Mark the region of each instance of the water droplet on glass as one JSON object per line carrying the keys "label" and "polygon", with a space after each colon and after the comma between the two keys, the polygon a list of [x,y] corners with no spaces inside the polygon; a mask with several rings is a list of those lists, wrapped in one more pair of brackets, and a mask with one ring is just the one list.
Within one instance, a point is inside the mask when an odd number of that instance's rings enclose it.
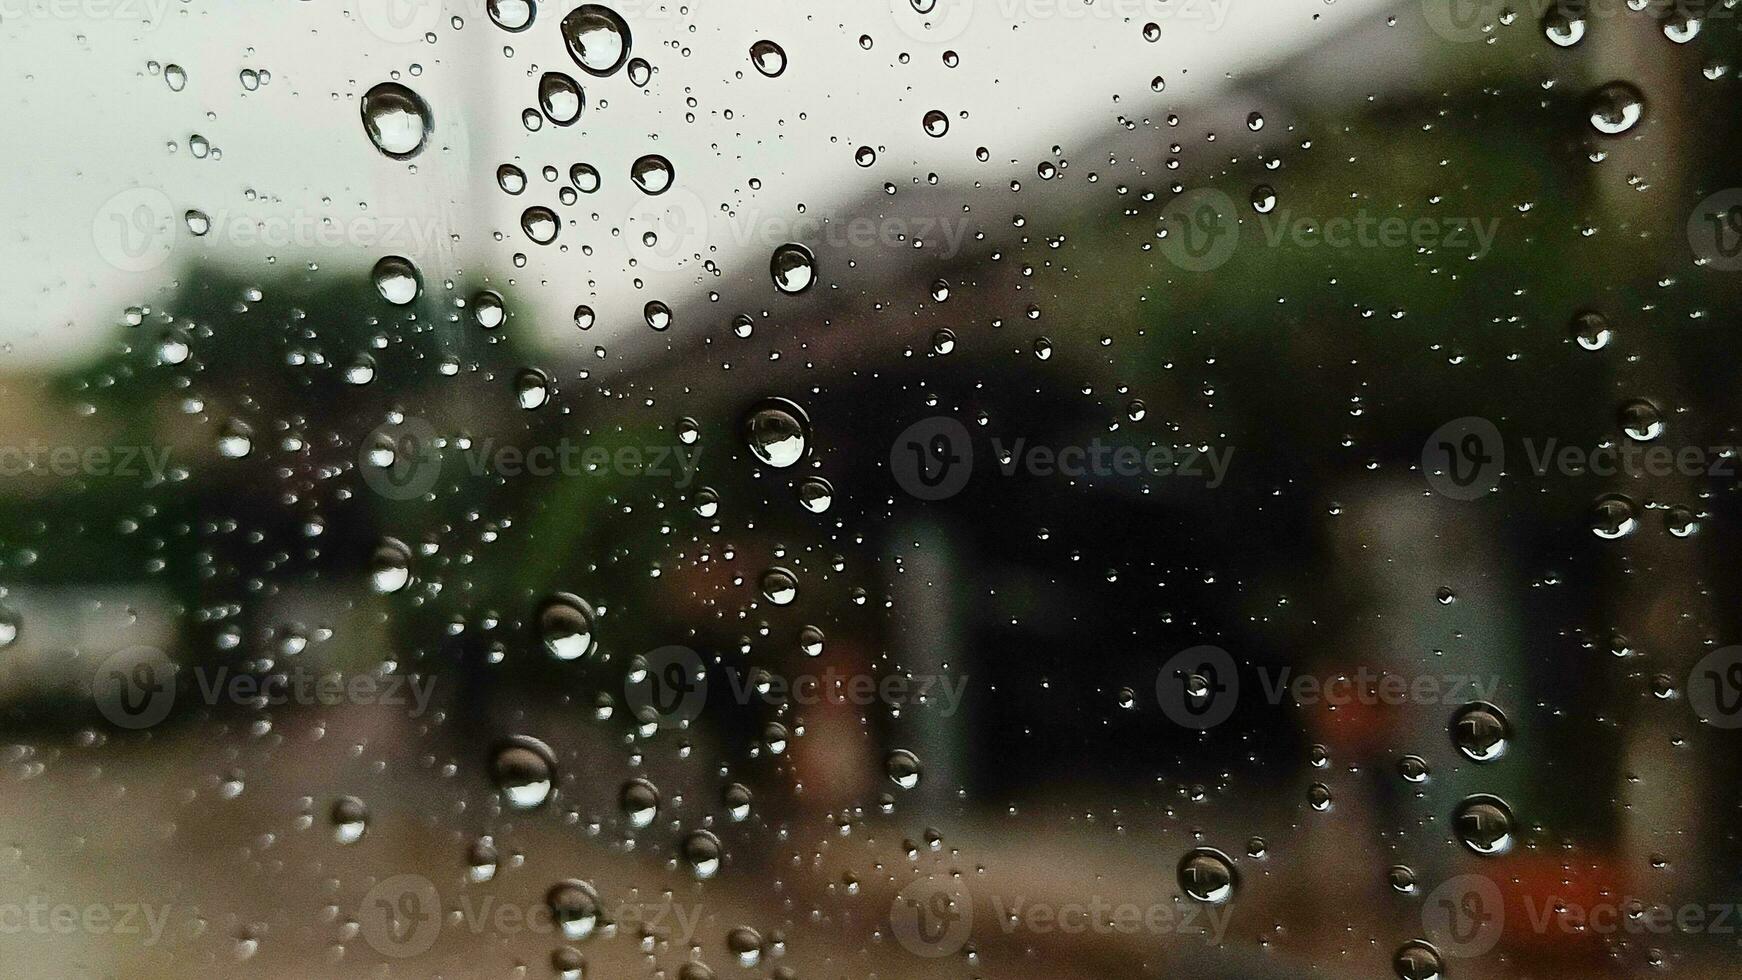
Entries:
{"label": "water droplet on glass", "polygon": [[834,493],[833,487],[827,480],[820,477],[809,477],[799,483],[798,490],[798,497],[801,504],[808,512],[820,514],[826,512],[831,505]]}
{"label": "water droplet on glass", "polygon": [[373,281],[381,296],[393,305],[409,305],[417,299],[422,289],[421,273],[409,259],[396,255],[388,255],[377,261],[372,270]]}
{"label": "water droplet on glass", "polygon": [[1599,88],[1591,97],[1589,119],[1592,126],[1601,134],[1613,136],[1625,133],[1633,128],[1641,119],[1645,110],[1645,98],[1638,88],[1627,82],[1613,81]]}
{"label": "water droplet on glass", "polygon": [[649,195],[657,195],[666,191],[673,183],[675,176],[674,168],[668,159],[658,154],[648,154],[640,157],[633,162],[630,173],[631,179],[637,188]]}
{"label": "water droplet on glass", "polygon": [[596,76],[607,76],[618,70],[628,58],[633,43],[629,27],[622,17],[609,7],[597,4],[583,4],[563,17],[560,29],[571,57],[585,71]]}
{"label": "water droplet on glass", "polygon": [[1510,726],[1505,716],[1497,706],[1484,702],[1472,702],[1459,709],[1451,721],[1451,733],[1454,743],[1462,755],[1474,762],[1492,762],[1503,756],[1509,746]]}
{"label": "water droplet on glass", "polygon": [[541,110],[552,123],[561,126],[571,125],[579,119],[585,107],[585,96],[581,87],[571,76],[558,72],[548,72],[541,77],[538,88],[538,97]]}
{"label": "water droplet on glass", "polygon": [[949,121],[947,115],[942,111],[934,109],[926,112],[922,119],[922,127],[927,135],[936,138],[946,135],[949,128]]}
{"label": "water droplet on glass", "polygon": [[565,661],[577,660],[590,654],[594,650],[596,616],[591,606],[584,600],[570,593],[557,593],[546,600],[539,608],[537,615],[538,633],[547,651],[558,660]]}
{"label": "water droplet on glass", "polygon": [[761,403],[748,415],[745,426],[747,444],[754,457],[764,464],[778,468],[785,468],[796,464],[808,452],[809,426],[808,416],[798,405],[786,399],[772,398]]}
{"label": "water droplet on glass", "polygon": [[488,0],[486,6],[487,14],[496,25],[506,31],[517,33],[528,29],[534,21],[536,14],[535,0]]}
{"label": "water droplet on glass", "polygon": [[886,759],[886,773],[893,782],[902,789],[912,789],[919,784],[921,777],[921,762],[914,753],[905,749],[897,749],[890,752]]}
{"label": "water droplet on glass", "polygon": [[699,879],[709,879],[716,875],[720,867],[722,856],[722,846],[718,837],[707,830],[697,830],[687,836],[682,845],[684,856],[694,875]]}
{"label": "water droplet on glass", "polygon": [[1664,422],[1660,411],[1653,403],[1643,398],[1630,400],[1622,405],[1618,412],[1618,423],[1627,437],[1635,441],[1642,442],[1654,440],[1664,431]]}
{"label": "water droplet on glass", "polygon": [[529,810],[543,805],[551,795],[554,785],[556,767],[555,756],[546,744],[528,736],[516,735],[498,744],[493,753],[490,765],[491,780],[501,794],[504,802],[513,810]]}
{"label": "water droplet on glass", "polygon": [[1396,973],[1400,980],[1443,980],[1444,976],[1443,962],[1438,952],[1428,943],[1418,940],[1413,940],[1400,947],[1394,957],[1393,965]]}
{"label": "water droplet on glass", "polygon": [[1232,899],[1236,886],[1236,875],[1231,860],[1223,853],[1212,848],[1196,848],[1182,857],[1177,870],[1179,884],[1186,895],[1197,901],[1212,904],[1222,904]]}
{"label": "water droplet on glass", "polygon": [[334,827],[334,837],[337,842],[343,844],[354,843],[363,837],[367,829],[368,809],[362,800],[352,796],[344,796],[335,801],[331,810],[331,820]]}
{"label": "water droplet on glass", "polygon": [[646,779],[637,778],[625,782],[619,791],[619,806],[630,826],[636,829],[646,828],[656,819],[660,803],[660,795],[656,787]]}
{"label": "water droplet on glass", "polygon": [[382,540],[373,553],[370,565],[372,587],[380,594],[389,594],[402,590],[410,581],[409,565],[411,556],[410,550],[402,541],[389,537]]}
{"label": "water droplet on glass", "polygon": [[1609,494],[1598,498],[1593,506],[1590,518],[1590,528],[1595,535],[1606,540],[1622,538],[1632,533],[1637,528],[1637,510],[1630,498],[1617,494]]}
{"label": "water droplet on glass", "polygon": [[593,886],[586,882],[574,878],[556,883],[547,893],[546,902],[555,923],[560,929],[564,938],[570,941],[579,941],[591,935],[599,923],[601,908],[600,899]]}
{"label": "water droplet on glass", "polygon": [[786,55],[782,47],[772,40],[762,39],[753,43],[749,50],[750,58],[757,71],[767,77],[778,77],[784,72],[786,65]]}
{"label": "water droplet on glass", "polygon": [[1460,803],[1453,817],[1454,831],[1459,840],[1476,853],[1490,856],[1506,853],[1514,844],[1514,821],[1509,807],[1497,797],[1485,795],[1471,796]]}
{"label": "water droplet on glass", "polygon": [[1576,315],[1572,321],[1571,328],[1574,339],[1584,350],[1595,351],[1604,348],[1614,338],[1608,317],[1597,311],[1585,311]]}
{"label": "water droplet on glass", "polygon": [[403,160],[416,156],[424,147],[433,129],[433,114],[420,95],[398,82],[383,82],[369,89],[361,99],[361,115],[368,136],[380,152],[394,159]]}
{"label": "water droplet on glass", "polygon": [[550,391],[549,377],[542,371],[536,368],[526,368],[519,372],[515,380],[515,390],[518,403],[522,409],[534,410],[543,406],[548,399]]}
{"label": "water droplet on glass", "polygon": [[789,605],[796,600],[798,589],[798,581],[796,575],[786,568],[775,566],[765,571],[760,580],[761,593],[766,600],[777,606]]}
{"label": "water droplet on glass", "polygon": [[775,286],[781,293],[792,294],[802,293],[812,285],[815,275],[815,260],[811,251],[802,244],[788,243],[776,248],[772,254],[770,269]]}

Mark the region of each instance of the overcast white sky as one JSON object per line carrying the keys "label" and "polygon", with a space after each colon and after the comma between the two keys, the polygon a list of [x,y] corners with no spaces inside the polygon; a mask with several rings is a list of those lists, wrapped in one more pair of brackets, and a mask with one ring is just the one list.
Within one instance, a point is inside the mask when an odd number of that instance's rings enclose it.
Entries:
{"label": "overcast white sky", "polygon": [[[698,289],[695,262],[674,268],[638,246],[647,204],[780,216],[855,201],[888,179],[902,185],[917,175],[991,179],[973,151],[985,144],[995,162],[1022,159],[1027,172],[1055,146],[1108,130],[1121,114],[1139,116],[1206,99],[1234,78],[1323,42],[1387,5],[1385,0],[938,0],[930,33],[908,0],[692,0],[686,5],[642,0],[616,3],[656,76],[640,90],[621,72],[604,80],[581,74],[565,52],[557,23],[577,4],[542,2],[532,29],[512,35],[491,23],[480,0],[0,0],[0,136],[7,160],[0,206],[0,371],[79,354],[110,335],[124,308],[160,296],[170,272],[195,255],[219,256],[246,269],[366,267],[388,252],[412,256],[433,286],[463,271],[511,274],[540,306],[520,319],[572,337],[569,315],[578,302],[599,310],[595,341],[638,329],[644,299]],[[423,154],[406,164],[376,153],[359,122],[360,93],[396,75],[433,106],[436,133]],[[517,229],[522,207],[558,203],[537,169],[591,161],[605,175],[602,190],[565,209],[561,248],[531,245]],[[519,122],[543,71],[567,71],[584,84],[589,106],[578,125],[527,133]],[[630,161],[653,151],[676,163],[678,187],[656,203],[631,187]],[[728,239],[714,258],[729,269],[766,269],[766,244]],[[790,63],[781,78],[762,77],[746,52],[761,37],[781,43]],[[518,162],[533,182],[517,199],[495,190],[494,171],[501,162]],[[187,208],[208,212],[217,224],[207,238],[193,239],[181,221]],[[188,82],[179,93],[146,67],[150,61],[184,67]],[[919,120],[934,107],[951,116],[946,137],[925,136]],[[238,77],[245,68],[270,71],[271,82],[249,92]],[[874,167],[859,168],[853,151],[866,144],[881,148]],[[188,143],[198,133],[214,151],[197,160]],[[1146,21],[1162,28],[1158,42],[1143,39]],[[1154,75],[1168,79],[1164,94],[1150,92]],[[944,50],[959,52],[958,68],[945,67]],[[515,252],[530,256],[525,269],[512,269]]]}

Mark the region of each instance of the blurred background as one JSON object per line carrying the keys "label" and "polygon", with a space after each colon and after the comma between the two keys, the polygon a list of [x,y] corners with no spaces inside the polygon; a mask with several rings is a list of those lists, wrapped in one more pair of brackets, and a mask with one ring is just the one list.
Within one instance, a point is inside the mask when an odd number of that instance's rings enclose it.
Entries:
{"label": "blurred background", "polygon": [[1736,520],[1742,225],[1735,4],[1334,0],[899,0],[850,3],[18,0],[0,4],[0,137],[8,148],[0,249],[0,949],[17,974],[47,977],[1405,977],[1732,977],[1742,951],[1742,662]]}

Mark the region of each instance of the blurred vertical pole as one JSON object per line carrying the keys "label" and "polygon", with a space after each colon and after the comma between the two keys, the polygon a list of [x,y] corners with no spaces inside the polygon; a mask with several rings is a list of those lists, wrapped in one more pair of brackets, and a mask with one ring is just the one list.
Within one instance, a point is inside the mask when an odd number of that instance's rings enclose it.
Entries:
{"label": "blurred vertical pole", "polygon": [[[904,551],[906,572],[895,577],[891,590],[899,629],[895,637],[898,666],[910,677],[946,678],[953,686],[971,680],[972,670],[962,657],[962,612],[956,591],[963,574],[948,531],[935,521],[923,518],[899,524],[889,541]],[[957,712],[946,715],[942,708],[954,702],[905,708],[891,730],[895,747],[908,748],[920,757],[923,775],[919,785],[907,795],[917,809],[929,813],[949,812],[953,787],[963,786],[970,760],[966,716],[973,686],[967,685]],[[920,547],[907,551],[907,542],[919,542]]]}
{"label": "blurred vertical pole", "polygon": [[[1678,868],[1701,867],[1698,854],[1727,835],[1729,827],[1689,827],[1690,814],[1720,814],[1721,808],[1691,804],[1705,795],[1701,773],[1715,771],[1716,758],[1695,766],[1671,745],[1671,733],[1695,724],[1685,700],[1655,701],[1644,696],[1651,675],[1668,672],[1679,689],[1702,652],[1701,639],[1714,611],[1699,575],[1697,541],[1680,541],[1668,535],[1661,510],[1645,511],[1645,503],[1679,501],[1694,492],[1688,477],[1645,474],[1602,489],[1623,491],[1639,508],[1640,527],[1613,550],[1607,576],[1617,630],[1636,641],[1645,658],[1627,661],[1633,673],[1619,687],[1640,706],[1624,728],[1623,771],[1633,777],[1617,786],[1622,817],[1621,853],[1636,864],[1624,870],[1632,881],[1645,878],[1645,855],[1663,854]],[[1662,269],[1637,269],[1637,256],[1622,243],[1635,238],[1662,241],[1679,254],[1690,202],[1684,180],[1691,163],[1694,132],[1687,115],[1688,54],[1664,35],[1656,5],[1638,16],[1611,16],[1593,24],[1590,89],[1618,79],[1635,84],[1646,97],[1645,118],[1632,134],[1596,141],[1608,158],[1595,169],[1596,209],[1590,220],[1612,244],[1592,254],[1606,256],[1607,269],[1593,269],[1593,281],[1628,282],[1630,277],[1662,275]],[[1616,373],[1616,402],[1643,396],[1664,410],[1668,428],[1662,437],[1671,447],[1706,444],[1698,427],[1709,420],[1675,417],[1674,409],[1696,397],[1684,380],[1692,366],[1680,360],[1698,352],[1676,343],[1677,333],[1667,330],[1661,356],[1628,358]],[[1620,330],[1651,331],[1650,314],[1623,308]],[[1642,350],[1648,343],[1636,335],[1626,347]]]}

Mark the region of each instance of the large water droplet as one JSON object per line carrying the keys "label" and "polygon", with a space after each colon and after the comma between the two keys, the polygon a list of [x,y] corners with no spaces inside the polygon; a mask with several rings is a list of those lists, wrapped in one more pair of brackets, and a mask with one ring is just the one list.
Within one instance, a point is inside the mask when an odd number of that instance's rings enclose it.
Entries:
{"label": "large water droplet", "polygon": [[1231,861],[1223,852],[1205,847],[1192,850],[1181,859],[1177,869],[1179,884],[1188,896],[1200,902],[1215,904],[1225,903],[1232,898],[1236,887],[1236,875]]}
{"label": "large water droplet", "polygon": [[648,154],[640,157],[633,162],[630,174],[632,181],[638,189],[649,195],[657,195],[665,192],[672,184],[675,178],[675,171],[669,160],[659,154]]}
{"label": "large water droplet", "polygon": [[751,60],[757,71],[767,77],[779,77],[786,68],[786,55],[782,47],[772,40],[762,39],[752,44],[749,51]]}
{"label": "large water droplet", "polygon": [[597,892],[589,883],[575,879],[560,881],[547,892],[546,901],[552,915],[554,924],[558,925],[565,939],[572,941],[583,940],[593,933],[599,922],[601,905]]}
{"label": "large water droplet", "polygon": [[559,593],[550,597],[540,606],[537,616],[537,627],[540,638],[548,652],[558,660],[566,661],[577,660],[590,654],[594,650],[596,617],[592,608],[585,600],[568,593]]}
{"label": "large water droplet", "polygon": [[782,293],[791,294],[801,293],[811,286],[815,277],[815,261],[813,253],[802,244],[788,243],[775,248],[771,260],[771,275],[777,289]]}
{"label": "large water droplet", "polygon": [[628,58],[632,45],[631,31],[623,18],[609,7],[597,4],[583,4],[564,17],[561,23],[561,31],[571,57],[585,71],[596,76],[607,76],[618,70]]}
{"label": "large water droplet", "polygon": [[707,830],[697,830],[688,835],[682,845],[685,858],[695,876],[699,879],[708,879],[717,875],[722,859],[722,846],[718,837]]}
{"label": "large water droplet", "polygon": [[1497,796],[1480,795],[1467,798],[1459,804],[1453,819],[1454,831],[1459,840],[1476,853],[1490,856],[1506,853],[1514,844],[1514,821],[1509,807]]}
{"label": "large water droplet", "polygon": [[1451,733],[1455,745],[1466,758],[1476,762],[1492,762],[1504,755],[1510,743],[1510,726],[1505,716],[1497,706],[1484,702],[1472,702],[1459,709],[1451,722]]}
{"label": "large water droplet", "polygon": [[536,5],[534,0],[487,0],[486,9],[489,17],[497,26],[507,31],[515,33],[525,31],[533,24],[536,14]]}
{"label": "large water droplet", "polygon": [[1636,86],[1623,81],[1614,81],[1603,86],[1591,95],[1589,121],[1600,134],[1612,136],[1623,134],[1630,130],[1641,120],[1646,108],[1644,96]]}
{"label": "large water droplet", "polygon": [[388,537],[383,539],[372,554],[370,565],[371,584],[377,593],[388,594],[400,591],[409,583],[411,577],[409,567],[411,555],[410,549],[398,539]]}
{"label": "large water droplet", "polygon": [[352,796],[344,796],[335,801],[330,814],[334,829],[334,839],[341,844],[354,843],[363,837],[367,829],[368,811],[366,804],[361,800]]}
{"label": "large water droplet", "polygon": [[417,299],[422,289],[421,273],[409,259],[396,255],[388,255],[378,260],[372,271],[373,282],[381,296],[394,305],[409,305]]}
{"label": "large water droplet", "polygon": [[369,89],[361,99],[361,116],[370,139],[380,152],[392,158],[401,160],[413,158],[423,149],[433,129],[433,115],[428,105],[417,93],[397,82],[383,82]]}
{"label": "large water droplet", "polygon": [[798,462],[808,452],[809,420],[802,408],[787,399],[773,398],[760,403],[746,419],[746,437],[750,452],[762,463],[778,468],[790,467]]}
{"label": "large water droplet", "polygon": [[493,753],[490,766],[491,778],[508,807],[517,810],[527,810],[541,806],[549,799],[554,786],[556,767],[554,754],[546,744],[528,736],[516,735],[498,744]]}
{"label": "large water droplet", "polygon": [[570,125],[579,119],[585,107],[585,97],[582,88],[571,76],[558,72],[547,72],[541,78],[538,90],[540,107],[545,116],[553,123],[560,126]]}
{"label": "large water droplet", "polygon": [[625,782],[619,791],[619,806],[630,826],[636,829],[648,827],[656,819],[660,803],[660,795],[658,790],[649,780],[637,778]]}
{"label": "large water droplet", "polygon": [[897,749],[890,752],[886,759],[886,773],[893,782],[903,789],[912,789],[918,785],[922,776],[920,760],[914,753],[905,749]]}
{"label": "large water droplet", "polygon": [[1400,980],[1444,980],[1444,968],[1442,959],[1436,949],[1424,941],[1415,940],[1402,945],[1395,954],[1393,963],[1396,974]]}

